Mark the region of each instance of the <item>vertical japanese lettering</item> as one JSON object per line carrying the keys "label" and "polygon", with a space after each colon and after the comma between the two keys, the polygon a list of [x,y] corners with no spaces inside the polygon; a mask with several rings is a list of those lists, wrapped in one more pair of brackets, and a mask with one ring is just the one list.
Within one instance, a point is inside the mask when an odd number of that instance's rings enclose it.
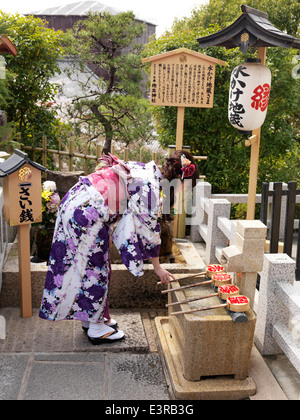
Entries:
{"label": "vertical japanese lettering", "polygon": [[19,206],[20,208],[19,221],[21,224],[25,222],[34,222],[32,205],[32,201],[30,199],[30,195],[28,183],[26,186],[20,184],[19,188]]}
{"label": "vertical japanese lettering", "polygon": [[236,125],[240,128],[244,128],[243,121],[243,115],[245,112],[244,106],[240,102],[240,97],[244,94],[244,90],[247,85],[245,79],[250,76],[246,71],[246,67],[239,65],[232,73],[230,84],[229,110],[229,118],[232,125]]}

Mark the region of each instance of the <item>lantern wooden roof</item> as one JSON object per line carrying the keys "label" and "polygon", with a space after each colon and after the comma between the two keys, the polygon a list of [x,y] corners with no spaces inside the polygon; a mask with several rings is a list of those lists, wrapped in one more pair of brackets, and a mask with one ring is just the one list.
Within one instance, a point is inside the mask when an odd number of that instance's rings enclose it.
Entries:
{"label": "lantern wooden roof", "polygon": [[8,53],[13,55],[14,56],[18,55],[17,54],[17,50],[13,43],[4,35],[1,35],[0,38],[0,54],[3,54]]}
{"label": "lantern wooden roof", "polygon": [[222,30],[210,35],[197,39],[197,40],[201,48],[213,46],[222,46],[228,49],[239,47],[242,52],[245,53],[249,47],[274,47],[293,48],[300,49],[300,39],[296,38],[281,31],[274,26],[272,24],[268,19],[268,14],[242,4],[241,8],[243,13],[234,23]]}
{"label": "lantern wooden roof", "polygon": [[46,168],[39,164],[30,160],[27,154],[17,149],[15,149],[14,154],[7,159],[7,160],[0,164],[0,177],[4,177],[10,175],[15,172],[25,164],[29,164],[38,169],[41,171],[46,171]]}

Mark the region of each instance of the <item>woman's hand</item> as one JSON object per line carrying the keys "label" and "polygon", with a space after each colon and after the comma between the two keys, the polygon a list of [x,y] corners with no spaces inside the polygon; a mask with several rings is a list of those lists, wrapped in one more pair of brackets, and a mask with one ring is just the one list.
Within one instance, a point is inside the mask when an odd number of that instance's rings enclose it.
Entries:
{"label": "woman's hand", "polygon": [[157,269],[154,270],[156,274],[157,274],[160,279],[161,283],[165,284],[169,283],[171,279],[175,280],[175,277],[170,273],[166,270],[162,268],[158,268],[160,269],[155,270]]}
{"label": "woman's hand", "polygon": [[169,283],[171,279],[175,280],[175,279],[174,275],[173,275],[166,270],[161,267],[159,262],[159,258],[153,258],[152,261],[153,266],[156,274],[160,279],[161,283],[165,283],[165,284]]}

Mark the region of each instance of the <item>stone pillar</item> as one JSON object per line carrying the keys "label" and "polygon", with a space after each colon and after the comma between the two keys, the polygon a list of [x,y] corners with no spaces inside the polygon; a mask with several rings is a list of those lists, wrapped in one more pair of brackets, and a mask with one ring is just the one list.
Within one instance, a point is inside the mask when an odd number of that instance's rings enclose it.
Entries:
{"label": "stone pillar", "polygon": [[4,317],[2,316],[0,316],[0,340],[2,340],[6,339],[6,322]]}
{"label": "stone pillar", "polygon": [[213,264],[219,262],[215,254],[216,252],[216,246],[223,248],[228,245],[228,238],[224,234],[218,227],[218,217],[224,217],[230,219],[231,204],[228,200],[224,199],[210,199],[209,202],[208,218],[207,229],[206,252],[206,260],[207,264]]}
{"label": "stone pillar", "polygon": [[246,295],[250,300],[251,307],[253,310],[256,285],[257,273],[261,271],[263,267],[265,238],[267,233],[267,227],[261,222],[257,220],[242,220],[237,222],[235,244],[222,250],[221,264],[224,265],[226,271],[236,273],[235,280],[235,284],[240,288],[240,293]]}
{"label": "stone pillar", "polygon": [[273,326],[277,323],[288,325],[290,313],[280,299],[275,294],[276,288],[278,283],[287,283],[293,285],[295,276],[295,262],[286,254],[266,254],[264,257],[264,261],[263,270],[261,274],[259,297],[257,312],[257,321],[255,339],[255,343],[259,351],[264,355],[273,355],[282,353],[282,351],[275,341],[272,336]]}
{"label": "stone pillar", "polygon": [[199,180],[197,183],[193,193],[193,205],[192,212],[193,216],[191,218],[191,242],[202,242],[204,239],[206,242],[206,238],[202,238],[202,237],[199,231],[199,226],[203,223],[208,224],[205,217],[204,204],[204,200],[211,196],[211,184]]}

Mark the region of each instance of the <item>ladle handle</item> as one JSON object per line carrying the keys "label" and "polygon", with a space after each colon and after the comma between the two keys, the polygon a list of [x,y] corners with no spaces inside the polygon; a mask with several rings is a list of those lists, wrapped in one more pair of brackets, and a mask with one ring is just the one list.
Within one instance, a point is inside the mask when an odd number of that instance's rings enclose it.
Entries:
{"label": "ladle handle", "polygon": [[[189,276],[187,276],[173,280],[170,280],[170,284],[172,282],[183,280],[190,279],[197,277],[204,277],[207,275],[203,272],[202,272]],[[156,283],[159,285],[160,285],[163,283],[161,282]]]}
{"label": "ladle handle", "polygon": [[208,280],[208,281],[201,282],[188,285],[182,286],[177,288],[164,290],[160,292],[163,294],[171,292],[175,292],[176,291],[185,289],[202,285],[211,284],[212,282],[212,280]]}

